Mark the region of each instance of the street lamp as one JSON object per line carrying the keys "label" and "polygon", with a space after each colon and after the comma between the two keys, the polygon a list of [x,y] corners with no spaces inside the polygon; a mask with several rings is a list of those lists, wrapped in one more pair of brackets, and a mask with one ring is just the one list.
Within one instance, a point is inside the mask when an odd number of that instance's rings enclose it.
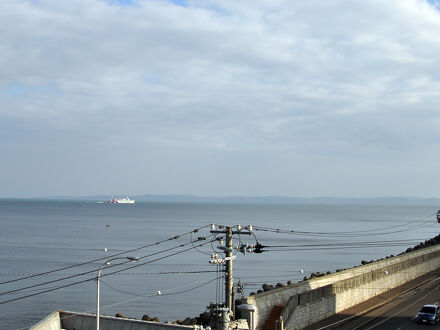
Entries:
{"label": "street lamp", "polygon": [[132,257],[129,256],[125,257],[121,257],[113,258],[108,260],[104,263],[101,266],[97,274],[97,297],[96,316],[96,330],[99,330],[100,312],[100,278],[102,269],[106,266],[110,264],[110,261],[121,259],[126,259],[132,261],[137,261],[141,258],[137,257]]}

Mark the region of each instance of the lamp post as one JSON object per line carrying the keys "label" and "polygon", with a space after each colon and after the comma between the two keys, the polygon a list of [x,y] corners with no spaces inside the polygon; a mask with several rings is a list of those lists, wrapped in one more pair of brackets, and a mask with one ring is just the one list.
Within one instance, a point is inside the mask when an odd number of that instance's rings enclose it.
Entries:
{"label": "lamp post", "polygon": [[97,294],[96,313],[96,330],[99,330],[100,312],[100,278],[102,269],[106,266],[110,264],[110,261],[121,259],[126,259],[132,261],[137,261],[141,258],[137,257],[132,257],[129,256],[125,257],[121,257],[113,258],[108,260],[104,263],[101,266],[97,274]]}

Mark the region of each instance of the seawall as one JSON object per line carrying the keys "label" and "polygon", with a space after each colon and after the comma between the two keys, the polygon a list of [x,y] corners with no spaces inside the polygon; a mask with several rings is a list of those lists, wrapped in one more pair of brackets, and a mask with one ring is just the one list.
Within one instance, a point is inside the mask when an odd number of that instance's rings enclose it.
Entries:
{"label": "seawall", "polygon": [[371,298],[390,289],[394,288],[440,267],[440,244],[390,258],[304,281],[299,283],[275,289],[244,298],[244,303],[255,306],[254,320],[255,328],[260,329],[275,305],[284,305],[281,315],[285,329],[301,329],[316,322]]}

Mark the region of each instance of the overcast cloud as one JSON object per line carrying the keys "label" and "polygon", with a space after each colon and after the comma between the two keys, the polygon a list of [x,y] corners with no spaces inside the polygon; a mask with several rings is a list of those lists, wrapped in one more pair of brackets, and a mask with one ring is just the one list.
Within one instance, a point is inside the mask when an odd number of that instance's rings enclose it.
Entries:
{"label": "overcast cloud", "polygon": [[374,196],[440,196],[440,108],[440,15],[438,2],[422,0],[305,1],[261,0],[182,1],[92,0],[16,0],[0,2],[0,197],[18,197],[55,195],[130,194],[263,195],[363,197]]}

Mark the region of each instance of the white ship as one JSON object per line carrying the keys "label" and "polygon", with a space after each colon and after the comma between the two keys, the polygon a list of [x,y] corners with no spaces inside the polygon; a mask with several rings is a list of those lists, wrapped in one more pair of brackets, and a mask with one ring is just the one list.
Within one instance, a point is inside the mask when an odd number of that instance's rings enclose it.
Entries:
{"label": "white ship", "polygon": [[112,199],[108,200],[107,203],[114,204],[134,204],[135,202],[135,200],[132,200],[128,197],[120,199],[116,199],[112,197]]}

